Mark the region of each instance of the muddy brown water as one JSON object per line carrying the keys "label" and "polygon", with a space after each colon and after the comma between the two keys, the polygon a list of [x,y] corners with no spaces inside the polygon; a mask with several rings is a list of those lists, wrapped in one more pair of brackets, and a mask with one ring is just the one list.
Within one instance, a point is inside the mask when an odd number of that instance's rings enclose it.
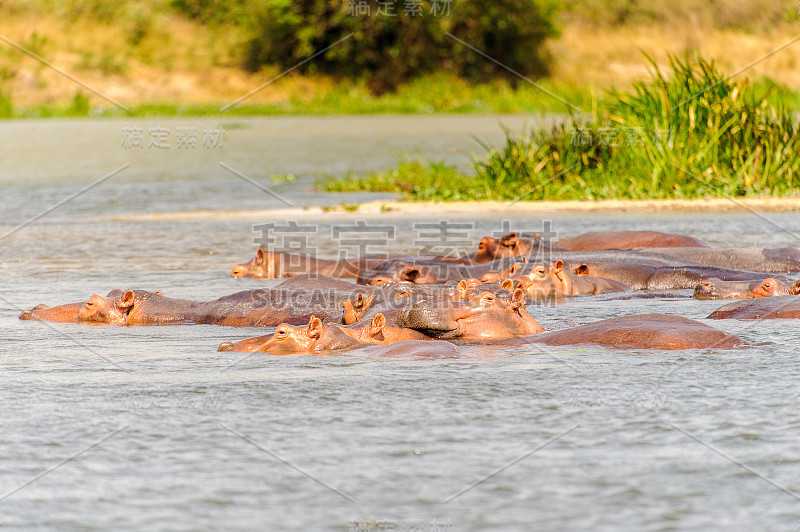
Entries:
{"label": "muddy brown water", "polygon": [[[323,175],[382,168],[410,153],[467,165],[470,151],[480,152],[469,133],[497,143],[503,137],[498,121],[522,130],[530,117],[332,117],[210,120],[29,121],[0,123],[0,375],[0,525],[7,529],[294,530],[578,530],[795,530],[800,522],[800,374],[798,321],[709,322],[754,344],[745,350],[621,351],[589,347],[459,348],[459,358],[379,357],[370,352],[328,357],[264,357],[215,352],[218,344],[272,331],[205,326],[119,328],[21,322],[18,313],[37,304],[75,301],[116,288],[160,290],[172,297],[208,299],[273,283],[229,278],[230,266],[251,257],[257,224],[294,222],[311,229],[293,234],[301,244],[326,257],[358,250],[347,228],[388,226],[387,248],[406,251],[441,244],[434,225],[446,223],[464,248],[493,231],[542,229],[545,220],[562,237],[590,230],[651,229],[690,234],[719,247],[797,246],[798,213],[557,213],[471,214],[302,215],[272,219],[264,213],[150,217],[141,214],[287,208],[272,192],[298,207],[358,202],[386,197],[372,194],[336,195],[313,192],[313,181]],[[582,297],[563,305],[531,307],[531,313],[548,329],[636,313],[661,312],[701,319],[723,303],[676,297],[621,301]],[[124,127],[169,130],[171,149],[122,147]],[[198,147],[178,150],[178,127],[196,128]],[[224,147],[202,147],[203,130],[225,128]],[[84,188],[126,163],[126,169],[78,195]],[[272,183],[268,174],[297,175],[293,183]],[[220,165],[221,162],[256,182],[259,187]]]}

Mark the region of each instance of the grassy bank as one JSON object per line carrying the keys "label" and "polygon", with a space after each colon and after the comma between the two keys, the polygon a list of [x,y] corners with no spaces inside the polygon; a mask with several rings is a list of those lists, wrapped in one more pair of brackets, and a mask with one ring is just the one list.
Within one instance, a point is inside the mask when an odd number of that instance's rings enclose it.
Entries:
{"label": "grassy bank", "polygon": [[796,118],[779,102],[771,104],[761,87],[754,87],[746,80],[733,81],[707,61],[671,58],[669,75],[659,71],[654,63],[651,81],[634,83],[632,92],[610,92],[609,100],[588,116],[519,138],[509,135],[505,146],[487,149],[486,157],[474,163],[475,175],[465,175],[444,164],[404,163],[393,170],[356,179],[338,179],[323,185],[329,191],[360,190],[395,191],[415,200],[545,200],[620,199],[725,197],[766,195],[783,196],[800,194],[800,134]]}
{"label": "grassy bank", "polygon": [[7,93],[0,92],[0,118],[98,117],[133,116],[143,117],[166,116],[206,116],[229,115],[242,116],[368,114],[500,113],[546,112],[565,113],[572,109],[565,101],[574,106],[590,108],[597,97],[604,98],[605,94],[596,94],[588,87],[571,86],[544,81],[538,87],[526,84],[514,88],[502,81],[490,84],[469,85],[462,80],[448,74],[433,74],[418,79],[393,93],[377,96],[370,94],[364,83],[344,85],[317,79],[313,89],[297,92],[284,101],[269,103],[247,103],[223,109],[228,102],[212,103],[142,103],[130,106],[127,111],[84,91],[77,92],[71,101],[61,104],[39,104],[31,106],[18,106]]}

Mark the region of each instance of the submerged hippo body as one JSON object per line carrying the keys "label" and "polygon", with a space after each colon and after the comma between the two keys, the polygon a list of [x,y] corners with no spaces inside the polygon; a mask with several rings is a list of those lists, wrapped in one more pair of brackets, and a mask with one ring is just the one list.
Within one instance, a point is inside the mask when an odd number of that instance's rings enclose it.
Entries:
{"label": "submerged hippo body", "polygon": [[556,243],[563,248],[572,251],[589,251],[615,249],[648,248],[708,248],[708,245],[694,238],[687,236],[670,234],[653,231],[618,231],[614,232],[588,232],[575,237],[560,240]]}
{"label": "submerged hippo body", "polygon": [[667,256],[682,260],[691,261],[706,266],[769,273],[783,273],[800,272],[800,249],[792,247],[784,248],[745,249],[687,248],[658,248],[637,250],[646,253],[652,253],[662,257]]}
{"label": "submerged hippo body", "polygon": [[733,302],[721,307],[708,316],[709,319],[735,319],[746,320],[769,319],[795,319],[800,318],[800,297],[793,295],[751,299]]}
{"label": "submerged hippo body", "polygon": [[694,288],[694,297],[701,300],[722,299],[745,299],[786,295],[800,295],[800,280],[790,284],[784,284],[773,278],[769,277],[761,281],[740,282],[732,281],[724,281],[714,278],[703,281]]}
{"label": "submerged hippo body", "polygon": [[364,269],[359,272],[357,282],[366,285],[379,285],[404,282],[419,284],[443,284],[472,278],[481,279],[486,273],[503,271],[522,259],[518,257],[506,257],[480,264],[469,264],[447,263],[421,259],[412,261],[399,259],[391,259],[380,264],[374,268]]}
{"label": "submerged hippo body", "polygon": [[530,342],[555,346],[583,344],[593,344],[616,348],[638,348],[671,350],[701,348],[727,349],[744,345],[744,341],[737,337],[694,320],[677,316],[661,314],[646,314],[609,319],[560,331],[542,333],[532,338]]}
{"label": "submerged hippo body", "polygon": [[[339,319],[344,302],[354,297],[354,291],[319,290],[307,291],[289,291],[261,289],[241,292],[207,302],[169,298],[157,293],[136,290],[116,291],[109,297],[93,296],[85,303],[64,305],[55,309],[67,308],[76,319],[70,321],[127,325],[211,324],[231,326],[275,326],[281,323],[307,323],[311,315]],[[32,319],[49,320],[54,313],[54,308],[22,312],[21,319]],[[80,309],[75,316],[74,310],[78,304]]]}

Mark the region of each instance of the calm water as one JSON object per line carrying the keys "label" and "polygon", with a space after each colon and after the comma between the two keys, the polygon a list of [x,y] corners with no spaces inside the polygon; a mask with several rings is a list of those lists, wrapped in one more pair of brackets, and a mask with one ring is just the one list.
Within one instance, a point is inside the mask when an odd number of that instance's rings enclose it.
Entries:
{"label": "calm water", "polygon": [[[410,152],[463,164],[477,147],[468,132],[496,142],[502,136],[496,117],[380,118],[209,120],[0,123],[0,213],[0,525],[7,529],[288,530],[735,530],[797,530],[800,523],[800,322],[711,322],[755,344],[750,349],[671,352],[619,351],[588,347],[461,348],[459,358],[376,357],[371,351],[339,357],[267,357],[215,352],[218,344],[272,331],[204,326],[119,328],[21,322],[18,313],[37,304],[76,301],[117,288],[160,290],[172,297],[207,299],[275,282],[231,279],[229,268],[253,254],[254,224],[296,222],[307,225],[302,242],[327,257],[347,248],[331,231],[360,221],[394,227],[391,249],[409,250],[431,242],[422,223],[444,219],[391,215],[379,220],[358,214],[272,219],[246,213],[201,217],[145,218],[126,215],[203,210],[250,210],[285,206],[281,201],[219,165],[221,161],[298,206],[363,201],[373,195],[321,195],[310,190],[320,175],[385,167]],[[549,215],[505,218],[513,229],[540,229],[545,219],[561,237],[588,230],[653,229],[690,234],[718,246],[798,246],[794,238],[753,214]],[[547,329],[623,315],[657,311],[701,319],[721,304],[679,298],[612,302],[577,297],[565,305],[529,308]],[[124,149],[121,130],[132,127],[169,129],[175,144],[177,127],[197,127],[197,149]],[[502,219],[477,215],[446,218],[474,244],[482,234],[503,231]],[[16,228],[124,164],[131,166],[22,228]],[[199,146],[204,127],[227,129],[223,148]],[[766,213],[766,217],[788,230],[800,232],[798,213]],[[297,182],[272,184],[268,174],[294,173]],[[532,119],[503,117],[504,124],[521,129]]]}

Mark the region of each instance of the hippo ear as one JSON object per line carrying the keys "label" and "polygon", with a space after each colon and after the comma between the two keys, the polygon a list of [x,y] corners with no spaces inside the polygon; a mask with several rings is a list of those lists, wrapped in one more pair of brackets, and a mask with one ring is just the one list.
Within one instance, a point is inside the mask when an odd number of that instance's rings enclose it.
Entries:
{"label": "hippo ear", "polygon": [[412,282],[410,283],[415,283],[417,278],[419,277],[420,273],[419,269],[414,267],[409,267],[411,268],[406,269],[401,276],[402,280]]}
{"label": "hippo ear", "polygon": [[163,293],[160,291],[155,291],[154,294],[160,296],[164,297],[163,296]]}
{"label": "hippo ear", "polygon": [[317,317],[312,315],[309,321],[308,326],[306,330],[306,334],[309,338],[316,339],[320,337],[322,329],[322,321]]}
{"label": "hippo ear", "polygon": [[518,244],[517,240],[517,236],[515,232],[511,232],[504,239],[503,244],[510,249],[515,250]]}
{"label": "hippo ear", "polygon": [[457,292],[459,300],[465,300],[469,287],[468,283],[464,278],[457,284]]}
{"label": "hippo ear", "polygon": [[587,264],[581,264],[572,271],[577,275],[582,276],[588,276],[589,274],[589,269]]}
{"label": "hippo ear", "polygon": [[386,324],[386,318],[382,313],[378,313],[373,317],[370,327],[370,334],[375,335],[382,331]]}
{"label": "hippo ear", "polygon": [[561,272],[564,268],[564,261],[559,259],[554,263],[552,267],[554,272],[557,273]]}
{"label": "hippo ear", "polygon": [[116,303],[117,307],[122,309],[126,309],[132,307],[134,303],[135,298],[135,294],[132,290],[128,290],[122,294],[119,298]]}
{"label": "hippo ear", "polygon": [[259,248],[256,253],[255,260],[255,264],[260,265],[266,264],[265,263],[265,250],[261,248]]}
{"label": "hippo ear", "polygon": [[500,282],[500,287],[506,290],[511,291],[513,290],[514,284],[515,284],[513,280],[506,278],[508,279],[503,279],[501,283]]}
{"label": "hippo ear", "polygon": [[788,294],[791,295],[800,295],[800,281],[796,281],[796,282],[789,286],[788,289]]}
{"label": "hippo ear", "polygon": [[512,297],[511,304],[512,302],[512,307],[516,308],[525,307],[525,296],[523,290],[520,288],[516,288],[513,292]]}
{"label": "hippo ear", "polygon": [[522,261],[521,261],[523,264],[527,264],[529,261],[528,257],[523,255],[522,257]]}
{"label": "hippo ear", "polygon": [[364,300],[363,293],[359,292],[356,297],[354,302],[353,303],[353,307],[357,309],[359,309],[363,308],[363,302]]}
{"label": "hippo ear", "polygon": [[349,299],[343,302],[343,310],[341,318],[341,322],[346,325],[349,325],[355,322],[355,312],[352,301]]}

